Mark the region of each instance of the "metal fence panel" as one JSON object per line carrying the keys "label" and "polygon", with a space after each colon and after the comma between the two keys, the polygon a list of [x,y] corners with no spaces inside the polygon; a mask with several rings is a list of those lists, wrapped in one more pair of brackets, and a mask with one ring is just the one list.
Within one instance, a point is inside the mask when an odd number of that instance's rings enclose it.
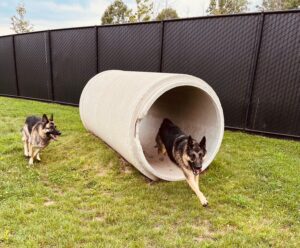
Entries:
{"label": "metal fence panel", "polygon": [[51,99],[51,88],[49,76],[49,56],[47,36],[47,32],[43,32],[39,33],[27,34],[19,35],[15,36],[15,48],[16,56],[17,72],[20,95],[21,96],[43,99]]}
{"label": "metal fence panel", "polygon": [[246,120],[246,111],[248,104],[247,98],[249,93],[249,88],[251,81],[251,74],[253,71],[253,66],[256,48],[256,41],[259,24],[259,15],[249,15],[245,16],[234,16],[198,19],[179,21],[169,21],[165,23],[164,47],[163,50],[163,72],[185,73],[194,75],[201,78],[213,87],[219,97],[223,107],[225,118],[225,124],[229,126],[243,128]]}
{"label": "metal fence panel", "polygon": [[254,86],[253,92],[251,118],[248,128],[255,130],[286,134],[300,136],[300,15],[297,13],[273,14],[265,14],[263,33]]}
{"label": "metal fence panel", "polygon": [[161,36],[161,23],[149,23],[147,24],[112,26],[101,27],[98,29],[99,71],[102,71],[112,69],[131,70],[136,71],[151,71],[158,72],[160,69]]}
{"label": "metal fence panel", "polygon": [[9,36],[5,37],[1,37],[0,40],[0,94],[13,95],[17,95],[17,91],[16,80],[14,63],[13,42],[13,38],[12,36]]}
{"label": "metal fence panel", "polygon": [[54,98],[57,101],[79,104],[79,99],[83,88],[89,79],[97,73],[96,33],[95,28],[84,28],[82,29],[75,29],[51,31],[51,47],[53,70],[53,76]]}

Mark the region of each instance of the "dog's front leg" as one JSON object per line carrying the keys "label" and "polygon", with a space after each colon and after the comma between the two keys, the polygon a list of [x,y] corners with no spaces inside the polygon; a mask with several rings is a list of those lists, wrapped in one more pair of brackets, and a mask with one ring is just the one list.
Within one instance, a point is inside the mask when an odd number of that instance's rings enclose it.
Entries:
{"label": "dog's front leg", "polygon": [[36,159],[39,161],[41,161],[40,154],[40,150],[39,150],[36,156]]}
{"label": "dog's front leg", "polygon": [[23,127],[22,132],[22,139],[24,147],[24,155],[27,157],[29,157],[29,139],[28,128]]}
{"label": "dog's front leg", "polygon": [[26,140],[23,141],[24,145],[24,154],[27,158],[29,155],[29,148],[28,141]]}
{"label": "dog's front leg", "polygon": [[34,158],[33,153],[34,155],[34,150],[31,144],[30,146],[30,150],[29,155],[30,153],[29,165],[33,165]]}
{"label": "dog's front leg", "polygon": [[31,143],[29,141],[28,144],[28,156],[31,157],[32,156],[33,148]]}
{"label": "dog's front leg", "polygon": [[193,173],[186,170],[185,172],[186,178],[187,181],[190,186],[194,192],[195,192],[201,203],[204,207],[208,205],[208,203],[205,197],[201,191],[200,191],[198,182],[199,178],[199,176],[194,176],[194,174]]}
{"label": "dog's front leg", "polygon": [[32,154],[29,161],[29,165],[32,165],[34,161],[34,159],[38,154],[40,150],[41,149],[36,148],[38,149],[34,149],[31,145],[32,149],[32,153],[30,154]]}
{"label": "dog's front leg", "polygon": [[28,145],[29,145],[28,149],[29,147],[29,153],[28,154],[30,158],[29,161],[29,165],[32,165],[33,163],[33,147],[31,143],[29,141]]}
{"label": "dog's front leg", "polygon": [[[159,133],[158,133],[156,137],[156,146],[158,150],[158,154],[159,156],[163,156],[167,154],[167,152],[165,146],[162,141],[160,136]],[[162,161],[165,159],[162,157],[159,159]]]}
{"label": "dog's front leg", "polygon": [[208,202],[206,198],[202,192],[200,191],[199,186],[199,175],[195,176],[194,175],[194,180],[197,193],[196,191],[196,193],[201,202],[203,206],[207,206],[208,204]]}

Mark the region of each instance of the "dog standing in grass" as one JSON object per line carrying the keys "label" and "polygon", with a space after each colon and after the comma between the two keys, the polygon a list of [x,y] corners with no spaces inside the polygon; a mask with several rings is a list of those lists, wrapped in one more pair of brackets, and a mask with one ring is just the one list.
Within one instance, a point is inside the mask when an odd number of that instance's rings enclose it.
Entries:
{"label": "dog standing in grass", "polygon": [[41,160],[39,154],[41,150],[48,146],[51,140],[57,140],[57,136],[61,135],[61,132],[57,130],[53,118],[52,114],[49,120],[45,113],[41,118],[35,116],[31,116],[26,118],[25,124],[21,130],[22,134],[22,140],[24,144],[24,154],[26,157],[30,157],[29,161],[29,165],[33,164],[35,157],[39,161]]}
{"label": "dog standing in grass", "polygon": [[158,150],[158,154],[168,155],[171,161],[181,168],[189,185],[196,194],[200,200],[203,206],[207,206],[208,202],[203,194],[199,189],[199,174],[201,173],[203,160],[206,154],[206,139],[205,135],[199,143],[194,139],[190,136],[188,136],[178,127],[174,124],[168,119],[164,119],[159,129],[158,133],[156,137],[156,142]]}

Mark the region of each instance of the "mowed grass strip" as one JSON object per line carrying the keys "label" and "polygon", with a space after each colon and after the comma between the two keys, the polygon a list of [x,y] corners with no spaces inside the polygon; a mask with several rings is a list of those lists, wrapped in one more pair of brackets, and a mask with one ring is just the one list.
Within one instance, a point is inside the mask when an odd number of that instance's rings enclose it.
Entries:
{"label": "mowed grass strip", "polygon": [[[152,183],[98,138],[87,132],[81,124],[78,108],[38,102],[0,97],[0,247],[200,247],[300,247],[299,189],[300,181],[300,142],[283,140],[226,131],[220,151],[208,170],[200,178],[200,188],[208,198],[209,208],[203,208],[197,198],[185,182],[161,182]],[[40,115],[53,113],[57,126],[63,132],[58,142],[53,142],[41,154],[42,162],[35,163],[33,167],[28,167],[28,161],[23,155],[20,130],[27,115]]]}

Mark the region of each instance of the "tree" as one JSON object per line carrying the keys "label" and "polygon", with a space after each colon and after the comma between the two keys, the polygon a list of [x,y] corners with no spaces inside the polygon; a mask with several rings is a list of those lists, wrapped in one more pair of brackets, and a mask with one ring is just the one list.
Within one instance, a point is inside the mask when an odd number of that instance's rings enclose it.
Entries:
{"label": "tree", "polygon": [[153,2],[150,0],[136,0],[137,9],[135,13],[131,16],[131,22],[137,22],[146,21],[150,21],[153,14]]}
{"label": "tree", "polygon": [[172,8],[168,7],[170,8],[165,8],[161,10],[161,12],[157,15],[156,20],[160,21],[164,20],[173,19],[179,18],[179,17],[176,10]]}
{"label": "tree", "polygon": [[298,0],[263,0],[262,5],[258,6],[257,5],[257,9],[261,11],[270,10],[272,11],[277,10],[294,9],[300,8],[300,1]]}
{"label": "tree", "polygon": [[128,8],[126,4],[121,0],[116,0],[110,5],[109,5],[102,16],[101,21],[102,19],[102,24],[113,24],[122,23],[133,22],[150,21],[152,17],[153,13],[153,4],[152,0],[136,0],[136,11],[132,11],[134,10]]}
{"label": "tree", "polygon": [[25,20],[26,10],[24,3],[19,3],[16,9],[17,14],[11,17],[11,29],[15,31],[15,33],[24,33],[31,32],[33,31],[33,27],[28,20]]}
{"label": "tree", "polygon": [[248,0],[210,0],[210,4],[207,10],[207,13],[214,15],[229,14],[239,13],[243,12],[247,10]]}
{"label": "tree", "polygon": [[111,4],[110,4],[104,12],[101,18],[102,24],[112,24],[125,23],[129,22],[130,17],[131,15],[131,11],[127,6],[122,0],[116,0]]}

